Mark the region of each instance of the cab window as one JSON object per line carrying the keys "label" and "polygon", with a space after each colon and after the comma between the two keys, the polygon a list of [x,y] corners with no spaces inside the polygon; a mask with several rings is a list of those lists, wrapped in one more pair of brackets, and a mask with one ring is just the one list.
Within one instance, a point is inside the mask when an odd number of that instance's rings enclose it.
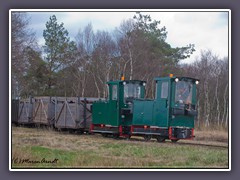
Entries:
{"label": "cab window", "polygon": [[176,84],[175,101],[176,102],[187,104],[191,104],[192,102],[192,96],[193,86],[191,82],[184,81],[180,81],[177,83]]}
{"label": "cab window", "polygon": [[140,93],[141,88],[139,84],[129,84],[131,83],[127,84],[124,86],[124,96],[125,98],[129,97],[136,98],[140,98],[140,95],[141,91]]}
{"label": "cab window", "polygon": [[168,82],[162,82],[161,91],[161,98],[165,98],[165,100],[168,96]]}
{"label": "cab window", "polygon": [[141,85],[137,83],[136,84],[134,83],[135,84],[129,83],[128,83],[124,85],[124,102],[127,103],[127,101],[131,101],[133,99],[140,98],[141,94]]}
{"label": "cab window", "polygon": [[112,100],[117,100],[117,85],[113,85],[112,88]]}

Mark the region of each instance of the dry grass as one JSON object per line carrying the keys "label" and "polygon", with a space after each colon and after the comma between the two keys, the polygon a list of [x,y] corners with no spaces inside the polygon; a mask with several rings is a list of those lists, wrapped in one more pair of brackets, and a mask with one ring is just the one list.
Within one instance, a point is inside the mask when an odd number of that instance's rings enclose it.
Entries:
{"label": "dry grass", "polygon": [[228,142],[228,132],[224,131],[214,130],[208,130],[206,131],[195,131],[196,140],[214,141],[219,142]]}
{"label": "dry grass", "polygon": [[[126,167],[135,168],[150,168],[154,167],[161,168],[196,168],[200,167],[225,168],[228,166],[228,153],[227,149],[219,149],[203,147],[197,147],[185,145],[177,145],[173,143],[158,143],[154,140],[147,142],[143,142],[141,138],[137,137],[129,141],[121,139],[122,140],[115,140],[111,138],[104,138],[100,135],[75,135],[66,133],[62,133],[44,129],[37,129],[13,127],[12,130],[12,158],[36,160],[41,160],[42,157],[51,160],[56,158],[59,159],[58,164],[46,164],[12,163],[13,167],[42,167],[47,168],[64,167],[85,168],[83,167],[100,168]],[[218,132],[209,132],[205,133],[196,131],[196,141],[204,141],[210,139],[213,141],[218,140]],[[220,139],[227,139],[226,134],[222,133]]]}

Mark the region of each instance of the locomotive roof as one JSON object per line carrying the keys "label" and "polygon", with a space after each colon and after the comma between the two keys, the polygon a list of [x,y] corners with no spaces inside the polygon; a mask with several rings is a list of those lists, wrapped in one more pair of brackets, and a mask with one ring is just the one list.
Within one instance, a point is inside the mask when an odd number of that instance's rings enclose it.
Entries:
{"label": "locomotive roof", "polygon": [[156,81],[162,80],[173,79],[178,78],[180,80],[191,80],[198,81],[200,80],[195,78],[183,76],[182,77],[180,76],[174,76],[172,77],[157,77],[153,79]]}
{"label": "locomotive roof", "polygon": [[130,83],[141,83],[145,82],[146,84],[146,81],[138,80],[123,80],[125,81],[119,80],[115,80],[117,81],[108,81],[107,84],[113,84],[114,82],[114,84],[123,82]]}

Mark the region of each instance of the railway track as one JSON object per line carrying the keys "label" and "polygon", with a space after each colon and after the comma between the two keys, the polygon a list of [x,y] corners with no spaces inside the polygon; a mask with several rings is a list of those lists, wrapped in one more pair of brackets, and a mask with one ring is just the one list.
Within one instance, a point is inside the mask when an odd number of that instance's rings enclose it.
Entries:
{"label": "railway track", "polygon": [[[218,144],[211,144],[201,141],[195,141],[193,142],[190,140],[191,141],[187,140],[182,140],[182,143],[181,140],[175,143],[172,142],[167,140],[168,141],[162,142],[165,144],[172,145],[176,146],[174,145],[178,145],[195,146],[204,147],[217,148],[228,149],[228,143],[224,142],[221,144],[220,145],[219,142],[214,142],[213,140],[213,143],[218,143]],[[134,141],[145,142],[147,143],[144,139],[140,138],[142,139],[135,137],[130,137],[132,138],[128,140],[130,141]],[[155,142],[155,140],[153,139],[148,142]],[[120,138],[121,141],[121,139],[123,140],[124,138]]]}
{"label": "railway track", "polygon": [[[228,145],[223,145],[211,144],[201,143],[195,142],[197,143],[187,142],[178,142],[174,144],[178,145],[182,145],[195,146],[205,147],[220,148],[227,149],[228,147]],[[170,143],[172,142],[167,142]]]}

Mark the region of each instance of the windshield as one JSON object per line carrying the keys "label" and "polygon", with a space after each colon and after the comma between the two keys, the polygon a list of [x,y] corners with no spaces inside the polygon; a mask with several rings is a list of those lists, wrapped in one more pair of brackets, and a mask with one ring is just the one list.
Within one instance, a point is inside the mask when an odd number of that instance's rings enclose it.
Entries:
{"label": "windshield", "polygon": [[127,98],[128,99],[140,98],[141,92],[141,88],[140,84],[134,84],[128,83],[124,85],[124,99],[125,103]]}
{"label": "windshield", "polygon": [[190,82],[184,81],[180,81],[176,83],[176,89],[175,98],[175,102],[177,102],[187,104],[191,104],[192,102],[192,83]]}

